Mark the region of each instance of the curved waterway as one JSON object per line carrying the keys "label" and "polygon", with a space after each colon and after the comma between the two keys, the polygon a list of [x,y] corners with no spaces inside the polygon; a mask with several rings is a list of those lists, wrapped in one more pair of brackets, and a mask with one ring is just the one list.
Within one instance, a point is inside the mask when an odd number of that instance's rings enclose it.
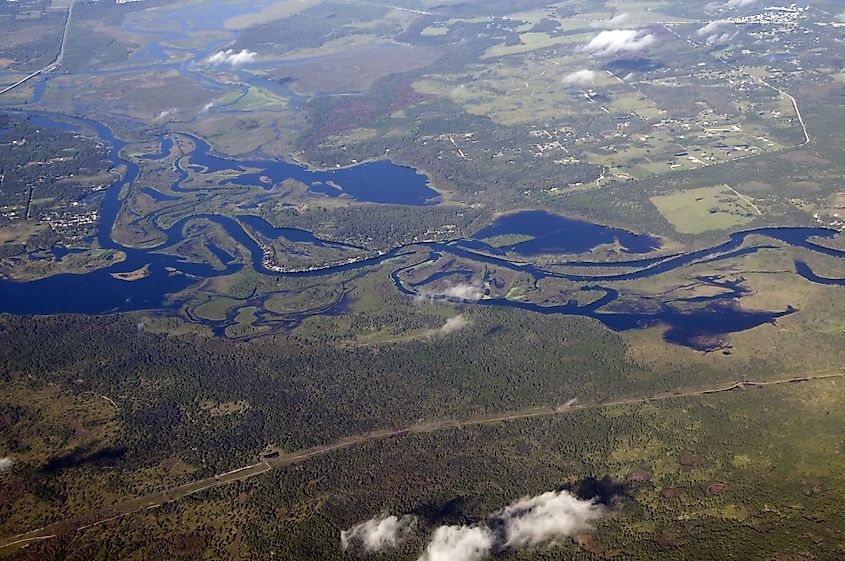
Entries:
{"label": "curved waterway", "polygon": [[[232,274],[245,266],[217,246],[207,245],[220,264],[189,262],[167,250],[183,240],[185,228],[190,221],[201,220],[217,223],[250,257],[251,267],[261,274],[280,277],[318,277],[377,266],[397,257],[429,249],[429,260],[449,255],[529,274],[534,279],[555,278],[582,283],[582,290],[604,292],[601,298],[583,306],[574,302],[548,306],[493,297],[476,301],[478,305],[520,308],[538,313],[590,316],[617,332],[660,324],[667,325],[667,341],[712,351],[705,341],[721,335],[753,328],[794,312],[792,308],[774,312],[741,310],[734,302],[746,292],[741,283],[701,276],[698,281],[721,288],[718,295],[661,302],[655,311],[609,311],[605,308],[620,297],[618,291],[602,283],[654,277],[693,263],[712,262],[772,247],[767,245],[744,246],[750,236],[764,237],[835,258],[845,258],[845,252],[820,245],[812,239],[836,237],[837,231],[819,228],[767,228],[733,233],[724,244],[684,254],[642,258],[613,265],[634,270],[624,273],[602,274],[609,264],[583,261],[565,262],[597,274],[566,274],[508,260],[501,251],[476,238],[518,234],[532,235],[532,242],[518,242],[506,248],[518,254],[551,253],[576,254],[606,243],[616,243],[628,254],[646,254],[660,245],[656,238],[533,211],[503,217],[476,233],[475,238],[444,243],[429,242],[397,247],[381,255],[346,264],[298,272],[280,272],[266,267],[261,245],[246,232],[245,226],[264,237],[339,249],[361,249],[354,246],[319,238],[308,231],[288,228],[275,228],[257,216],[194,215],[180,220],[165,231],[165,241],[151,248],[130,248],[113,240],[111,233],[121,207],[120,192],[126,184],[134,184],[140,172],[137,165],[119,156],[125,144],[97,121],[40,112],[32,115],[42,124],[76,131],[86,128],[94,131],[110,148],[108,157],[115,166],[125,166],[126,176],[105,191],[97,237],[100,247],[123,252],[126,260],[86,274],[61,274],[24,283],[0,279],[0,312],[37,315],[63,313],[102,314],[177,306],[174,295],[204,279]],[[302,180],[303,174],[315,174],[307,184],[335,182],[346,189],[357,172],[370,183],[384,180],[379,187],[389,199],[389,191],[406,189],[407,183],[395,182],[397,175],[415,180],[417,171],[382,162],[317,173],[297,164],[270,162],[238,162],[213,155],[208,145],[196,138],[197,148],[188,159],[202,173],[234,169],[245,173],[229,182],[255,186],[263,174],[271,176],[273,183],[291,177]],[[448,275],[468,279],[472,271],[439,272],[422,281],[406,285],[401,279],[405,266],[390,273],[397,289],[411,296],[425,295],[425,286]],[[810,282],[842,286],[844,280],[819,277],[803,262],[796,262],[796,273]],[[131,282],[115,278],[112,274],[133,272],[146,266],[147,276]],[[671,305],[678,302],[697,303],[696,310],[685,311]],[[164,143],[158,157],[167,157],[169,145]],[[261,173],[246,172],[259,167]]]}
{"label": "curved waterway", "polygon": [[524,256],[531,256],[566,253],[581,253],[589,251],[600,245],[618,243],[624,253],[642,254],[657,250],[661,245],[659,239],[652,236],[632,233],[621,229],[598,225],[541,211],[525,211],[506,215],[496,219],[492,224],[476,232],[473,236],[476,240],[501,236],[527,236],[531,239],[493,249],[488,246],[486,250],[500,254],[513,253]]}
{"label": "curved waterway", "polygon": [[[421,206],[435,204],[440,198],[439,193],[430,187],[428,178],[414,169],[397,165],[386,159],[359,164],[351,167],[325,170],[313,170],[304,165],[282,161],[251,160],[237,161],[213,155],[211,147],[201,139],[190,136],[197,148],[189,155],[189,165],[195,171],[206,173],[229,171],[241,172],[237,177],[225,180],[221,183],[248,186],[261,186],[268,189],[285,180],[294,180],[305,184],[311,192],[334,197],[347,197],[360,202]],[[173,190],[181,190],[177,184]],[[248,173],[247,169],[258,169]]]}

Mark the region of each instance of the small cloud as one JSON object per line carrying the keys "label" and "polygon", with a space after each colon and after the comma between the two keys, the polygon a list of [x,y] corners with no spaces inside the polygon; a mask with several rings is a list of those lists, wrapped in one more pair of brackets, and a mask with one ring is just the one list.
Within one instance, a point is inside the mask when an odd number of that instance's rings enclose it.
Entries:
{"label": "small cloud", "polygon": [[439,334],[449,334],[462,329],[468,325],[469,325],[469,321],[462,315],[458,315],[448,319],[445,323],[437,332]]}
{"label": "small cloud", "polygon": [[599,56],[608,56],[626,53],[635,53],[643,50],[656,43],[656,38],[653,34],[643,32],[639,30],[623,29],[615,29],[601,32],[582,48],[584,51]]}
{"label": "small cloud", "polygon": [[472,301],[480,300],[484,294],[481,288],[472,284],[460,284],[450,287],[443,291],[440,295],[449,299]]}
{"label": "small cloud", "polygon": [[582,69],[569,74],[562,79],[562,83],[565,84],[586,85],[591,83],[595,80],[597,73],[594,71],[586,69]]}
{"label": "small cloud", "polygon": [[493,513],[486,523],[470,526],[441,526],[435,530],[425,551],[418,561],[481,561],[489,558],[492,554],[507,550],[516,551],[547,544],[553,544],[564,537],[571,537],[592,527],[592,523],[605,516],[605,508],[594,500],[581,500],[567,491],[552,491],[533,497],[525,497]]}
{"label": "small cloud", "polygon": [[739,8],[745,8],[757,3],[760,0],[728,0],[725,2],[712,2],[706,5],[705,8],[710,11],[716,10],[720,11],[729,10],[733,10]]}
{"label": "small cloud", "polygon": [[738,32],[731,33],[716,34],[709,36],[706,40],[706,45],[726,45],[732,42],[738,36]]}
{"label": "small cloud", "polygon": [[605,20],[596,20],[592,21],[590,25],[591,27],[606,28],[614,28],[622,25],[631,19],[631,14],[624,12],[613,16],[609,19]]}
{"label": "small cloud", "polygon": [[161,121],[174,114],[177,113],[177,109],[167,109],[162,111],[161,111],[154,120],[154,122],[156,122]]}
{"label": "small cloud", "polygon": [[592,522],[601,518],[604,514],[604,509],[593,501],[581,500],[566,491],[549,492],[533,497],[526,497],[502,509],[494,514],[494,519],[502,523],[505,533],[505,547],[517,549],[548,543],[552,543],[561,538],[575,535],[590,528]]}
{"label": "small cloud", "polygon": [[9,470],[13,466],[14,462],[13,458],[7,457],[2,457],[0,460],[0,473],[3,473]]}
{"label": "small cloud", "polygon": [[207,65],[228,65],[235,66],[252,63],[257,56],[257,53],[244,49],[239,52],[235,52],[232,48],[227,50],[218,52],[207,59]]}
{"label": "small cloud", "polygon": [[708,45],[723,45],[732,42],[738,35],[740,31],[724,31],[725,28],[733,27],[731,23],[725,20],[714,20],[701,28],[695,33],[700,37],[705,37],[705,43]]}
{"label": "small cloud", "polygon": [[701,28],[695,33],[699,36],[702,37],[708,36],[716,32],[721,30],[724,26],[730,25],[727,20],[716,20],[712,21]]}
{"label": "small cloud", "polygon": [[[428,543],[418,561],[484,561],[493,555],[506,551],[517,551],[548,544],[554,544],[563,538],[570,537],[592,528],[592,523],[602,518],[607,510],[597,499],[583,501],[566,490],[548,492],[532,497],[525,497],[492,513],[485,522],[469,526],[461,525],[449,525],[437,527],[430,536]],[[417,526],[417,518],[410,515],[398,516],[385,516],[372,519],[341,532],[341,546],[344,551],[359,545],[368,553],[374,553],[397,547],[403,540],[407,539]]]}
{"label": "small cloud", "polygon": [[481,561],[490,555],[496,542],[495,534],[486,526],[441,526],[435,530],[425,551],[418,561]]}
{"label": "small cloud", "polygon": [[482,288],[473,284],[466,283],[462,283],[441,289],[429,290],[419,293],[417,298],[421,301],[441,299],[446,300],[471,302],[480,300],[484,297],[484,292]]}
{"label": "small cloud", "polygon": [[200,109],[200,114],[204,114],[209,112],[215,105],[214,102],[210,102],[206,104],[205,104],[201,110]]}
{"label": "small cloud", "polygon": [[341,547],[344,551],[359,543],[366,551],[372,553],[395,547],[408,537],[416,524],[416,518],[409,515],[399,516],[386,516],[379,518],[374,518],[341,532]]}

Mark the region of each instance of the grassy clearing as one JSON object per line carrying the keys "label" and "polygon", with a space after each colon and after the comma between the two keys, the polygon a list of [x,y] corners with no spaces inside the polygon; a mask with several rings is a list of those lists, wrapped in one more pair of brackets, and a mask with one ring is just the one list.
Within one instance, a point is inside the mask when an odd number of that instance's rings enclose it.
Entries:
{"label": "grassy clearing", "polygon": [[448,34],[449,30],[448,27],[436,26],[428,26],[421,31],[421,36],[442,36]]}
{"label": "grassy clearing", "polygon": [[283,110],[287,108],[287,100],[258,88],[251,87],[246,95],[241,98],[236,104],[231,105],[232,109],[243,111],[270,110]]}
{"label": "grassy clearing", "polygon": [[752,206],[734,193],[726,185],[680,191],[671,194],[652,197],[651,201],[665,218],[671,223],[678,232],[691,234],[695,234],[713,230],[723,230],[746,224],[753,220],[756,213]]}
{"label": "grassy clearing", "polygon": [[497,248],[513,245],[534,239],[532,236],[517,234],[510,234],[506,235],[502,235],[482,239],[487,244]]}
{"label": "grassy clearing", "polygon": [[257,326],[253,325],[258,319],[257,315],[258,308],[251,306],[240,308],[235,318],[236,324],[226,328],[226,336],[236,338],[257,335],[268,330],[268,326]]}
{"label": "grassy clearing", "polygon": [[218,298],[204,303],[198,306],[193,310],[193,314],[203,319],[214,321],[222,321],[226,319],[226,313],[229,308],[238,303],[237,300],[229,298]]}
{"label": "grassy clearing", "polygon": [[265,309],[278,314],[286,314],[303,312],[316,307],[327,305],[336,300],[342,291],[340,286],[317,285],[316,286],[308,287],[298,292],[289,291],[271,296],[264,304]]}

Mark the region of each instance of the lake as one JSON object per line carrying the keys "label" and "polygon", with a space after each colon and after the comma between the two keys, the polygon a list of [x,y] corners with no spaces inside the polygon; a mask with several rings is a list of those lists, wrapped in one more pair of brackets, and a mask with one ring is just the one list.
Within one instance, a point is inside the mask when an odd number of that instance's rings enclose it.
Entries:
{"label": "lake", "polygon": [[[139,174],[138,166],[119,155],[125,144],[99,122],[38,112],[36,123],[76,131],[92,129],[110,148],[108,157],[115,166],[126,166],[126,178],[115,183],[103,194],[97,236],[100,247],[125,252],[126,260],[86,274],[61,274],[25,283],[0,278],[0,312],[37,315],[63,313],[102,314],[151,309],[177,309],[181,304],[174,295],[204,279],[233,274],[246,266],[224,250],[207,242],[206,247],[221,263],[195,263],[164,251],[183,241],[187,224],[198,219],[218,224],[249,257],[246,263],[262,275],[281,277],[323,277],[357,269],[377,267],[400,256],[428,249],[433,257],[446,254],[531,275],[534,279],[557,278],[582,284],[582,290],[603,291],[604,296],[586,306],[573,302],[551,306],[500,298],[488,298],[471,304],[517,308],[537,313],[588,316],[617,331],[665,325],[665,340],[706,351],[717,350],[722,335],[754,328],[794,312],[793,308],[777,311],[748,311],[736,304],[745,292],[742,283],[702,277],[698,280],[719,287],[717,295],[686,299],[697,306],[686,311],[662,301],[653,311],[606,309],[620,294],[603,283],[655,277],[689,264],[713,262],[773,247],[769,245],[745,245],[749,236],[764,237],[832,257],[845,259],[845,252],[818,244],[814,239],[835,237],[839,232],[820,228],[766,228],[733,233],[723,244],[682,254],[640,258],[615,264],[635,271],[605,274],[608,262],[570,261],[593,274],[566,274],[508,260],[503,255],[578,254],[606,244],[617,244],[623,253],[644,255],[660,247],[658,238],[539,211],[527,211],[501,216],[466,239],[448,243],[430,242],[398,246],[381,255],[315,270],[282,272],[266,267],[261,246],[246,230],[270,240],[283,238],[291,242],[347,250],[361,250],[355,246],[321,238],[305,230],[274,227],[262,218],[248,213],[234,216],[203,214],[186,217],[164,230],[166,240],[155,247],[145,249],[125,247],[112,239],[111,231],[123,202],[118,196],[125,183],[134,184]],[[197,149],[190,155],[190,165],[200,166],[199,173],[260,168],[260,173],[244,173],[229,182],[251,186],[260,175],[270,175],[275,183],[291,177],[309,185],[336,184],[343,195],[378,204],[432,204],[435,194],[422,173],[384,161],[335,170],[317,171],[298,164],[266,161],[236,161],[214,154],[208,144],[196,138]],[[449,277],[457,281],[471,279],[470,270],[441,271],[409,287],[402,283],[398,269],[390,273],[397,291],[417,297],[426,284]],[[796,262],[796,274],[810,282],[841,285],[845,280],[819,277],[804,262]],[[532,236],[530,240],[516,242],[501,249],[490,246],[483,240],[502,235]],[[118,280],[112,274],[130,272],[147,266],[149,275],[133,281]],[[142,191],[153,198],[170,196],[145,187]],[[60,258],[74,251],[54,247],[55,256]],[[344,307],[330,306],[324,313],[343,313]],[[165,157],[170,147],[162,141],[161,157]],[[216,322],[204,322],[223,334]]]}

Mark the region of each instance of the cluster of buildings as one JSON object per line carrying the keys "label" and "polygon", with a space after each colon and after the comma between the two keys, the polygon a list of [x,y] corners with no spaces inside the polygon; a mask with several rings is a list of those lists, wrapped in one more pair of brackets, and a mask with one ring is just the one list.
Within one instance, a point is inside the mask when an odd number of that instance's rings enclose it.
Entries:
{"label": "cluster of buildings", "polygon": [[787,6],[771,6],[766,8],[762,13],[758,14],[733,18],[726,20],[730,23],[744,25],[750,24],[769,25],[779,25],[784,26],[796,25],[800,19],[803,13],[807,11],[810,7],[799,7],[794,3]]}

